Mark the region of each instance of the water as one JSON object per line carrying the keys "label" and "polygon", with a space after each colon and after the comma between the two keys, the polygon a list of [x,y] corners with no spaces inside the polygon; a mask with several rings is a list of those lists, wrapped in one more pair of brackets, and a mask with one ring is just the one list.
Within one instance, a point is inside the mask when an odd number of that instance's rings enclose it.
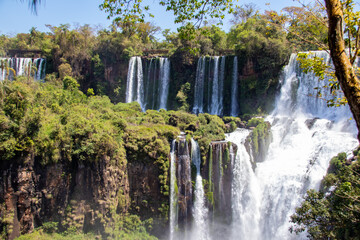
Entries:
{"label": "water", "polygon": [[133,87],[134,78],[136,74],[135,70],[135,66],[137,59],[137,57],[131,57],[129,63],[127,78],[126,95],[126,103],[129,103],[133,101]]}
{"label": "water", "polygon": [[191,158],[193,163],[196,167],[196,178],[195,189],[194,193],[195,197],[194,203],[192,211],[194,220],[193,222],[191,239],[201,239],[205,240],[208,239],[208,222],[207,224],[208,213],[207,209],[205,205],[205,197],[201,174],[200,173],[200,167],[201,163],[200,150],[198,143],[193,139],[191,139],[191,147],[192,145]]}
{"label": "water", "polygon": [[[266,240],[289,239],[306,239],[306,234],[298,236],[289,232],[290,222],[290,216],[295,212],[295,208],[300,205],[308,189],[318,189],[321,181],[326,172],[331,158],[339,153],[344,151],[348,153],[358,145],[357,130],[354,121],[350,120],[351,114],[347,106],[339,108],[328,108],[325,100],[314,98],[314,87],[323,86],[325,82],[319,81],[311,74],[303,74],[296,59],[296,55],[292,55],[290,60],[283,73],[281,90],[277,100],[275,110],[266,120],[271,123],[271,130],[272,140],[265,158],[263,162],[258,162],[254,168],[252,157],[245,146],[246,138],[252,131],[245,129],[238,129],[234,132],[226,135],[226,140],[235,143],[237,147],[236,158],[232,157],[231,212],[227,219],[231,219],[230,223],[223,222],[215,218],[214,213],[219,214],[216,209],[211,212],[208,204],[202,205],[202,191],[196,192],[193,210],[194,226],[198,226],[196,220],[202,223],[203,228],[192,227],[197,231],[189,239],[237,239]],[[213,167],[219,165],[223,159],[221,151],[213,151],[215,162],[211,163]],[[329,61],[328,56],[323,52],[317,52],[316,54],[323,57],[325,61]],[[220,181],[224,180],[221,175],[213,185],[221,187]],[[202,211],[209,211],[204,221]],[[234,155],[234,148],[230,146],[230,155]],[[209,235],[201,235],[205,227]],[[209,172],[209,179],[217,172]],[[200,174],[197,169],[196,183]],[[201,70],[203,62],[199,59]],[[197,109],[202,109],[199,104]],[[331,97],[324,94],[323,97]]]}
{"label": "water", "polygon": [[171,145],[170,160],[170,216],[169,223],[170,229],[169,240],[173,240],[175,235],[175,229],[177,226],[177,196],[175,188],[176,184],[176,165],[175,163],[176,159],[175,150],[176,144],[176,140],[173,140]]}
{"label": "water", "polygon": [[[232,114],[236,117],[238,114],[238,108],[235,104],[237,96],[237,57],[234,57],[234,63],[233,68],[230,74],[226,71],[226,59],[230,57],[222,56],[214,56],[212,57],[201,57],[198,59],[194,89],[194,99],[192,112],[195,114],[207,112],[211,114],[222,116]],[[233,109],[224,111],[224,95],[226,91],[232,94],[231,98]],[[231,78],[229,75],[236,77],[232,84],[226,84],[227,79]],[[233,89],[226,89],[231,87]],[[226,88],[223,86],[229,86]]]}
{"label": "water", "polygon": [[[303,238],[303,236],[291,235],[288,230],[290,217],[301,202],[306,190],[313,188],[318,189],[321,180],[326,173],[330,159],[338,153],[344,151],[348,152],[358,145],[354,128],[354,122],[350,121],[350,112],[345,108],[327,108],[325,100],[314,99],[310,94],[313,90],[311,84],[317,85],[318,81],[310,74],[302,74],[294,54],[284,72],[284,79],[280,95],[277,101],[275,110],[267,119],[272,125],[271,129],[273,140],[269,147],[265,161],[257,164],[254,176],[246,177],[247,181],[252,180],[247,184],[249,197],[252,201],[254,214],[248,216],[243,221],[247,222],[257,219],[251,230],[238,239],[244,239],[248,236],[252,236],[252,239],[284,239]],[[313,120],[313,125],[308,124]]]}
{"label": "water", "polygon": [[233,165],[232,201],[232,219],[233,219],[231,231],[232,232],[226,233],[231,236],[231,239],[260,239],[260,232],[259,228],[260,212],[259,208],[261,203],[259,190],[258,188],[259,184],[251,165],[251,158],[245,147],[245,141],[251,130],[243,129],[237,129],[236,131],[226,136],[226,140],[235,143],[238,148],[236,156]]}
{"label": "water", "polygon": [[[42,58],[38,58],[34,59],[30,58],[0,58],[1,63],[0,66],[0,79],[1,81],[7,79],[5,78],[12,80],[14,76],[14,75],[11,69],[15,71],[16,76],[29,76],[34,78],[34,80],[40,80],[44,79],[45,75],[46,60]],[[9,70],[5,69],[9,67]]]}
{"label": "water", "polygon": [[[344,151],[348,152],[358,145],[354,122],[349,120],[351,116],[348,107],[334,108],[327,108],[325,100],[313,98],[313,87],[324,83],[319,81],[311,74],[303,74],[296,60],[296,56],[292,55],[289,63],[284,72],[284,80],[274,113],[266,119],[271,122],[273,140],[271,144],[265,161],[257,164],[256,176],[261,194],[261,205],[260,209],[261,217],[259,224],[261,228],[261,239],[288,239],[292,237],[288,231],[289,226],[289,217],[293,214],[296,207],[300,204],[307,189],[313,188],[318,189],[321,180],[326,173],[330,159],[338,153]],[[324,52],[317,52],[324,57],[325,61],[329,61]],[[309,125],[310,120],[314,121],[313,126]]]}
{"label": "water", "polygon": [[210,114],[217,115],[218,115],[219,101],[219,94],[220,96],[219,87],[219,57],[217,56],[214,57],[214,62],[213,67],[214,67],[213,71],[212,90],[211,103]]}
{"label": "water", "polygon": [[167,101],[169,89],[170,75],[170,63],[169,59],[165,58],[160,58],[160,84],[161,82],[160,89],[160,104],[159,109],[164,109],[166,110]]}
{"label": "water", "polygon": [[[143,112],[148,109],[167,109],[167,101],[169,92],[170,74],[170,60],[167,58],[156,58],[148,60],[144,60],[139,57],[131,57],[129,63],[127,78],[126,97],[125,101],[128,103],[135,101],[139,103]],[[145,66],[144,68],[143,63]]]}
{"label": "water", "polygon": [[232,78],[231,91],[231,111],[230,115],[233,116],[237,116],[239,111],[238,106],[238,101],[237,103],[238,95],[238,61],[237,56],[234,57],[233,68]]}
{"label": "water", "polygon": [[200,57],[198,61],[196,73],[196,77],[194,93],[194,100],[193,113],[197,114],[199,113],[203,113],[204,89],[205,69],[205,57]]}

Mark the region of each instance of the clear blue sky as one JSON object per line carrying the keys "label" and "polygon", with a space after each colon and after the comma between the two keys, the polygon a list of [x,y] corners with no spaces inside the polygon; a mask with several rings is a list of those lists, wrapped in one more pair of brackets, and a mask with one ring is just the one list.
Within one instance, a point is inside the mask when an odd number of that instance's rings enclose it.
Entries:
{"label": "clear blue sky", "polygon": [[[21,1],[19,0],[0,0],[0,19],[1,25],[0,30],[0,34],[14,35],[18,33],[28,33],[32,27],[36,27],[37,30],[46,32],[50,30],[44,25],[46,24],[55,25],[56,26],[67,23],[72,25],[77,24],[89,24],[94,27],[98,25],[104,28],[108,27],[111,23],[111,20],[108,20],[106,13],[100,10],[99,7],[103,0],[43,0],[38,10],[38,14],[34,15],[30,10],[28,6],[28,0]],[[169,28],[173,31],[176,31],[177,26],[173,23],[173,16],[158,4],[158,0],[146,0],[143,2],[149,2],[150,4],[151,11],[156,17],[148,20],[163,29]],[[266,9],[280,10],[286,6],[297,5],[293,0],[260,0],[256,1],[244,0],[239,0],[237,4],[240,5],[251,2],[255,3],[260,8],[261,12]],[[224,24],[225,31],[230,18],[225,20]],[[266,2],[270,2],[270,6],[266,6]]]}

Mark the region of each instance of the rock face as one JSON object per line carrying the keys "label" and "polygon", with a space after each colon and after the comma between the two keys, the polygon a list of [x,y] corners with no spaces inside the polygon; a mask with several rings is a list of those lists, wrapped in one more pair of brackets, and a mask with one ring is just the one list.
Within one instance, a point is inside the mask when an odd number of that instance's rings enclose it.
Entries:
{"label": "rock face", "polygon": [[[211,142],[210,147],[209,155],[207,161],[204,165],[202,171],[202,176],[207,182],[207,186],[205,186],[209,209],[214,213],[209,215],[211,215],[221,219],[222,221],[231,222],[231,203],[231,190],[233,175],[233,167],[234,159],[231,158],[236,156],[237,146],[231,142],[223,141],[219,141],[217,142]],[[230,154],[230,151],[234,151],[235,154]]]}
{"label": "rock face", "polygon": [[87,232],[91,230],[102,232],[111,218],[111,209],[115,209],[119,213],[127,212],[130,205],[129,186],[126,165],[112,162],[105,155],[101,161],[92,163],[76,162],[58,163],[41,167],[30,153],[21,161],[7,162],[1,161],[0,190],[1,229],[7,228],[7,239],[13,239],[21,234],[30,232],[36,227],[40,226],[45,222],[59,222],[59,228],[72,226]]}
{"label": "rock face", "polygon": [[188,142],[186,140],[184,135],[182,135],[177,142],[176,149],[176,175],[178,191],[178,199],[179,211],[178,220],[180,228],[186,228],[186,225],[191,222],[192,210],[193,194],[192,190],[191,167],[191,159]]}

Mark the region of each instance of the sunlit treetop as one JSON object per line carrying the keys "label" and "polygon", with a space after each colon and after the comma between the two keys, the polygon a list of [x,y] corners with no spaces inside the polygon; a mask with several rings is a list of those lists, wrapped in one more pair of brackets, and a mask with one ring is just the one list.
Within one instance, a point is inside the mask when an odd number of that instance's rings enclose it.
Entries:
{"label": "sunlit treetop", "polygon": [[[233,9],[233,0],[164,0],[157,2],[166,8],[166,11],[172,11],[175,17],[174,23],[183,23],[184,25],[192,20],[195,26],[201,26],[201,24],[209,18],[223,19],[227,13],[232,13]],[[153,17],[149,4],[153,3],[149,1],[146,3],[141,0],[104,0],[103,4],[100,5],[100,9],[108,13],[108,18],[112,19],[116,22],[144,22],[145,17],[148,16]]]}

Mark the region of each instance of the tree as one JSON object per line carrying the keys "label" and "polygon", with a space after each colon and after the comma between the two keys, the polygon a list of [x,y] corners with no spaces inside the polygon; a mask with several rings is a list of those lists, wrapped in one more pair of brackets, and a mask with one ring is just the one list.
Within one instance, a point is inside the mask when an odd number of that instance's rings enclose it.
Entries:
{"label": "tree", "polygon": [[[343,5],[340,0],[325,0],[328,15],[329,23],[328,30],[329,46],[331,57],[333,61],[335,68],[335,73],[338,80],[350,107],[357,125],[357,128],[360,129],[360,82],[358,78],[355,73],[352,63],[349,58],[346,54],[346,51],[343,28],[344,30],[344,18]],[[359,43],[359,30],[357,30],[356,45],[360,44]],[[350,1],[346,0],[344,5]],[[358,138],[360,141],[360,134],[358,134]],[[355,49],[356,53],[359,51]]]}
{"label": "tree", "polygon": [[[344,9],[349,16],[351,13],[353,0],[325,0],[325,6],[327,10],[328,18],[328,37],[330,53],[335,67],[335,73],[338,80],[347,100],[359,130],[360,128],[360,82],[352,65],[359,50],[355,50],[355,53],[350,60],[345,51],[346,44],[344,38]],[[173,11],[176,23],[188,22],[192,20],[196,21],[195,25],[199,26],[208,16],[223,19],[226,12],[231,13],[233,10],[233,0],[221,0],[217,1],[201,0],[161,0],[159,4],[166,7],[166,11]],[[143,22],[145,17],[144,11],[148,11],[151,7],[147,6],[143,6],[142,0],[105,0],[99,7],[109,14],[108,18],[116,16],[115,21],[120,21],[124,22],[131,21],[138,21]],[[355,31],[355,44],[358,49],[359,45],[359,21],[354,21],[350,27],[345,29],[350,33]],[[29,0],[31,4],[35,9],[41,0]],[[358,19],[356,16],[352,19]],[[348,42],[351,43],[351,38]],[[357,138],[360,139],[360,134]]]}
{"label": "tree", "polygon": [[[355,158],[347,160],[346,153],[341,153],[331,159],[330,165],[327,174],[324,179],[320,191],[312,190],[308,191],[300,207],[296,208],[296,213],[291,216],[291,222],[295,224],[290,229],[291,232],[300,233],[306,229],[309,239],[359,239],[360,229],[360,183],[359,179],[360,173],[360,162],[355,160]],[[359,157],[359,148],[353,152],[355,156]]]}

